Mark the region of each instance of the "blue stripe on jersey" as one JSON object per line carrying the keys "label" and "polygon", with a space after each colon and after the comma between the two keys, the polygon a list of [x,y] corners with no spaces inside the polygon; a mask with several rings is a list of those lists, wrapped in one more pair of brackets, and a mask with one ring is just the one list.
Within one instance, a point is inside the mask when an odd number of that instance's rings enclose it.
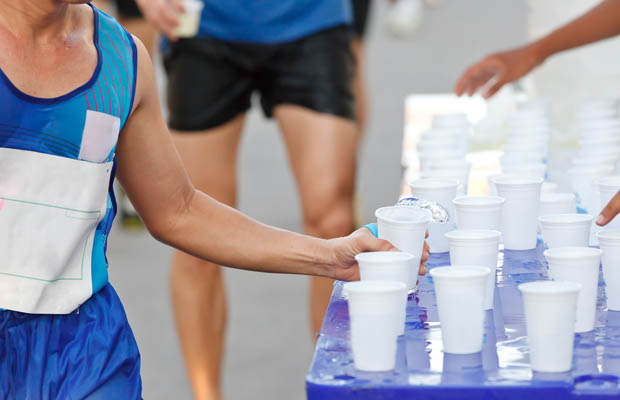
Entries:
{"label": "blue stripe on jersey", "polygon": [[[130,115],[135,95],[137,68],[137,55],[136,46],[131,35],[112,17],[89,4],[94,14],[94,33],[93,38],[97,51],[98,59],[96,68],[88,82],[66,94],[53,98],[37,98],[21,92],[0,69],[0,147],[32,151],[75,159],[80,155],[87,111],[95,111],[120,118],[121,131]],[[105,255],[107,239],[116,211],[114,194],[110,183],[107,211],[105,216],[97,228],[92,256],[92,286],[94,294],[107,284],[107,261]],[[115,145],[108,158],[112,160],[116,149]]]}

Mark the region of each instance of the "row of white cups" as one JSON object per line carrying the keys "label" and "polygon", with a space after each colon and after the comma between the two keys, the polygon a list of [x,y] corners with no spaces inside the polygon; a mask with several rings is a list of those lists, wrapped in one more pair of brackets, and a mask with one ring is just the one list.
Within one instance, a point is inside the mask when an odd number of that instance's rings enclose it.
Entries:
{"label": "row of white cups", "polygon": [[364,253],[357,256],[362,281],[344,284],[344,292],[349,304],[351,338],[355,367],[360,370],[381,371],[394,369],[397,336],[404,334],[407,294],[415,289],[425,234],[428,228],[431,252],[450,252],[451,266],[434,268],[430,271],[436,296],[444,353],[471,354],[482,350],[484,311],[492,308],[500,244],[507,250],[530,250],[536,248],[539,229],[548,248],[545,252],[551,280],[526,283],[519,285],[523,300],[532,370],[542,372],[565,372],[571,369],[574,332],[589,332],[594,328],[599,267],[602,259],[608,309],[620,311],[620,271],[614,271],[613,260],[620,260],[620,229],[607,229],[596,234],[601,249],[589,248],[593,216],[576,213],[576,203],[595,214],[620,188],[620,176],[606,177],[615,172],[620,148],[610,151],[615,157],[605,157],[607,150],[596,151],[612,144],[611,136],[617,137],[620,147],[620,126],[617,113],[617,99],[597,99],[581,104],[577,112],[581,130],[590,136],[581,140],[582,148],[570,172],[573,176],[573,193],[557,193],[557,184],[544,181],[551,128],[549,102],[529,103],[510,119],[508,141],[501,161],[503,174],[489,178],[489,196],[456,196],[465,193],[470,164],[466,163],[468,123],[462,114],[434,117],[432,130],[424,133],[418,147],[422,179],[410,183],[412,196],[442,204],[452,218],[445,224],[433,222],[427,210],[395,206],[376,210],[379,237],[388,240],[403,252]]}
{"label": "row of white cups", "polygon": [[[591,215],[567,214],[537,216],[542,179],[526,177],[501,177],[494,180],[500,196],[464,196],[453,199],[458,229],[446,232],[451,266],[434,268],[430,271],[436,295],[444,352],[452,354],[471,354],[482,350],[484,310],[492,309],[501,240],[505,250],[532,250],[537,244],[537,220],[541,223],[543,237],[548,248],[544,253],[549,265],[549,277],[554,280],[526,283],[519,286],[523,296],[532,370],[543,372],[565,372],[571,369],[574,332],[586,332],[594,329],[599,267],[602,256],[604,278],[607,286],[609,310],[620,310],[620,272],[613,268],[613,261],[620,259],[620,229],[607,230],[597,233],[602,249],[588,248]],[[433,223],[427,210],[398,206],[380,208],[376,212],[379,237],[388,240],[403,252],[385,252],[363,253],[357,256],[361,277],[361,282],[346,283],[344,288],[349,304],[351,339],[355,365],[358,370],[382,371],[394,369],[397,336],[404,334],[407,294],[415,289],[418,269],[426,231]],[[456,190],[456,182],[437,179],[423,179],[411,184],[413,190],[421,184],[439,190]]]}

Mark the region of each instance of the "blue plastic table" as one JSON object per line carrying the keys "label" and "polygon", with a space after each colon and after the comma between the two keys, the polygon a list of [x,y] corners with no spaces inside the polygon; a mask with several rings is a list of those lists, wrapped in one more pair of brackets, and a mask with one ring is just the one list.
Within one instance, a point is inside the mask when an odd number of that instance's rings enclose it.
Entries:
{"label": "blue plastic table", "polygon": [[[421,280],[418,292],[409,299],[407,310],[406,333],[399,338],[395,371],[377,373],[361,372],[354,368],[349,337],[349,323],[347,303],[342,294],[342,282],[336,282],[306,382],[308,400],[388,399],[517,399],[522,400],[545,399],[603,399],[620,398],[620,312],[606,311],[603,282],[599,282],[596,329],[592,332],[576,335],[573,368],[570,372],[561,374],[533,373],[530,367],[521,295],[517,288],[518,284],[535,280],[549,279],[541,242],[538,249],[530,251],[501,251],[494,310],[486,311],[483,352],[471,355],[452,355],[443,353],[433,284],[428,275]],[[448,253],[430,255],[429,268],[450,264]]]}

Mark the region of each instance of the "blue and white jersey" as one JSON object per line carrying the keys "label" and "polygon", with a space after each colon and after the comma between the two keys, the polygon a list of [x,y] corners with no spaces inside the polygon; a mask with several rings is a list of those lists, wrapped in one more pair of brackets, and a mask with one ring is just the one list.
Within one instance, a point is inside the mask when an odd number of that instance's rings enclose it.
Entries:
{"label": "blue and white jersey", "polygon": [[37,98],[21,92],[0,69],[0,308],[30,313],[69,313],[106,285],[108,279],[106,253],[107,239],[116,211],[112,182],[114,178],[115,154],[118,137],[132,110],[136,87],[137,51],[131,35],[112,17],[91,6],[94,14],[94,38],[98,59],[94,73],[88,82],[67,94],[54,98]]}

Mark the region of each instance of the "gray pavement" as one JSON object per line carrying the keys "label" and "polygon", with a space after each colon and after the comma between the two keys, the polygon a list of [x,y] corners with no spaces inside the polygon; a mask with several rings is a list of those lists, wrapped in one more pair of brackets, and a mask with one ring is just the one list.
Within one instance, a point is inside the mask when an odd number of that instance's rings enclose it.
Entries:
{"label": "gray pavement", "polygon": [[[371,112],[367,135],[360,159],[359,187],[367,220],[371,221],[374,208],[394,202],[398,194],[400,181],[400,155],[404,97],[410,93],[449,92],[461,69],[490,50],[508,47],[525,41],[527,9],[523,0],[444,0],[439,8],[427,8],[422,28],[414,38],[396,41],[386,34],[383,25],[387,2],[375,2],[368,40],[367,68]],[[270,275],[230,270],[225,273],[229,297],[229,324],[223,380],[226,399],[304,399],[304,377],[312,357],[312,344],[307,316],[307,277]],[[110,278],[123,300],[142,354],[142,371],[145,399],[190,399],[191,395],[177,340],[169,303],[168,279],[170,250],[144,233],[125,233],[116,228],[109,243]],[[274,123],[263,119],[259,112],[252,112],[247,124],[240,157],[240,209],[265,223],[300,231],[300,209],[293,179],[288,168],[284,148]]]}

